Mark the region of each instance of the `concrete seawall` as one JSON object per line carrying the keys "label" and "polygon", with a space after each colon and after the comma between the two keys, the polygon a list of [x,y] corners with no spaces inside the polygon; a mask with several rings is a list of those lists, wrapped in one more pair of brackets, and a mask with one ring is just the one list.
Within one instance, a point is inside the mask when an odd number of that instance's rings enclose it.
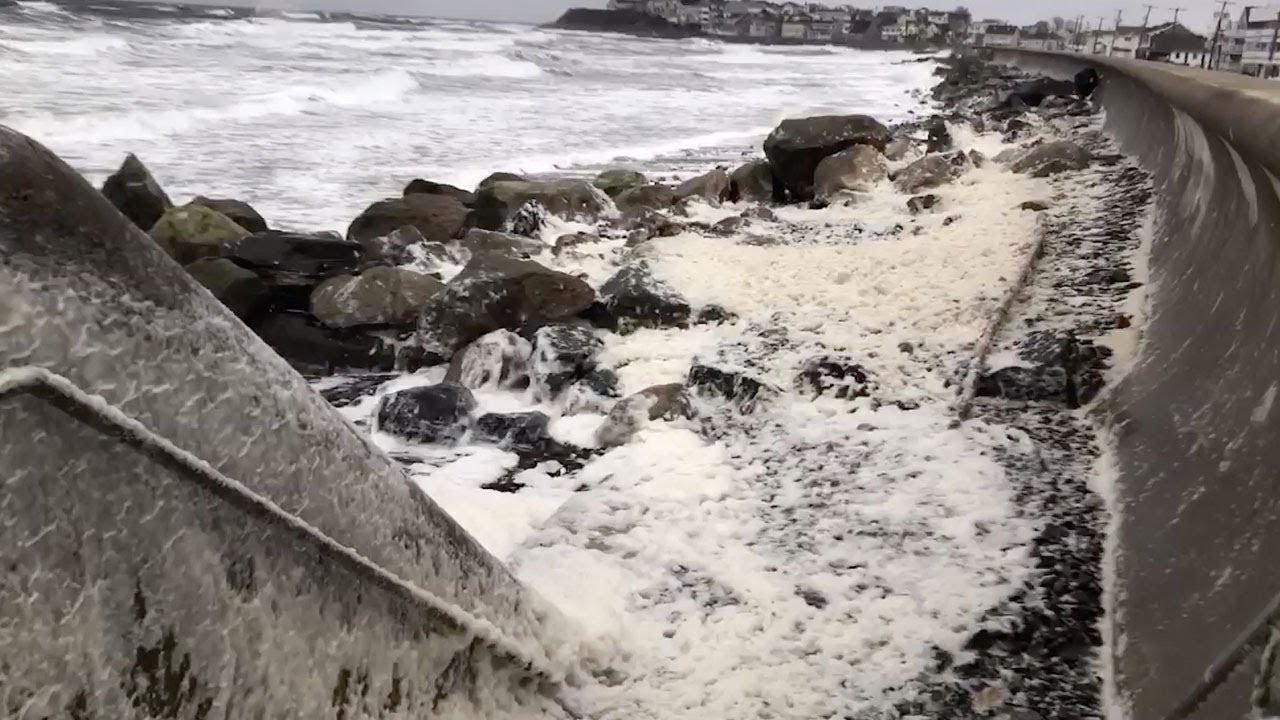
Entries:
{"label": "concrete seawall", "polygon": [[[1113,612],[1115,685],[1136,720],[1178,717],[1242,718],[1250,711],[1252,694],[1270,684],[1272,661],[1264,658],[1269,619],[1280,584],[1273,562],[1280,554],[1280,407],[1276,407],[1280,371],[1280,85],[1238,76],[1137,61],[998,50],[994,60],[1064,79],[1089,65],[1103,77],[1098,96],[1107,112],[1107,129],[1155,176],[1159,198],[1151,245],[1148,320],[1136,363],[1099,410],[1108,413],[1115,431],[1120,522],[1115,556],[1116,592]],[[1275,693],[1259,692],[1261,704]]]}

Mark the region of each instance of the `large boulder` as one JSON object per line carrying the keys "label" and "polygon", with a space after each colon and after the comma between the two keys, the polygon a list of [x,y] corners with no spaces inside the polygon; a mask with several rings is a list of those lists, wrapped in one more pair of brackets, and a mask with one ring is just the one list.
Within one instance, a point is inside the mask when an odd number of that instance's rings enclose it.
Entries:
{"label": "large boulder", "polygon": [[591,305],[596,295],[591,287],[579,278],[552,270],[534,261],[517,259],[491,254],[478,254],[472,258],[460,274],[447,285],[444,291],[428,302],[419,319],[419,342],[426,351],[447,356],[481,336],[498,329],[531,331],[544,325],[573,317]]}
{"label": "large boulder", "polygon": [[254,271],[268,286],[268,304],[273,311],[309,311],[311,293],[326,278],[357,272],[362,260],[361,245],[343,240],[335,234],[320,233],[312,234],[277,231],[266,231],[229,244],[223,248],[223,256],[240,266]]}
{"label": "large boulder", "polygon": [[1030,149],[1015,157],[1009,166],[1012,171],[1042,178],[1068,171],[1086,169],[1091,161],[1091,153],[1074,142],[1063,140],[1041,144]]}
{"label": "large boulder", "polygon": [[510,181],[523,182],[527,179],[521,175],[513,173],[500,171],[491,174],[479,182],[477,186],[476,192],[488,187],[498,182],[506,182]]}
{"label": "large boulder", "polygon": [[453,442],[463,437],[470,426],[470,415],[476,406],[475,398],[467,388],[451,383],[412,388],[387,395],[381,400],[377,412],[377,430],[409,441],[429,443]]}
{"label": "large boulder", "polygon": [[144,164],[134,154],[128,154],[121,166],[117,171],[106,179],[101,192],[121,213],[145,232],[149,231],[155,224],[173,205],[169,198]]}
{"label": "large boulder", "polygon": [[693,197],[701,198],[710,202],[718,203],[729,199],[731,183],[729,175],[723,170],[716,169],[697,177],[689,179],[677,187],[674,194],[677,201]]}
{"label": "large boulder", "polygon": [[728,199],[733,202],[751,202],[762,203],[772,201],[775,196],[773,172],[768,160],[755,160],[744,164],[733,171],[729,176],[730,183]]}
{"label": "large boulder", "polygon": [[536,387],[547,397],[555,397],[576,381],[584,378],[596,369],[598,355],[603,350],[604,344],[591,328],[579,325],[556,324],[540,328],[534,336],[531,370],[532,379]]}
{"label": "large boulder", "polygon": [[624,191],[647,184],[647,180],[644,174],[633,170],[619,169],[611,169],[601,173],[594,179],[594,185],[611,198],[615,198]]}
{"label": "large boulder", "polygon": [[253,330],[282,357],[302,373],[330,375],[343,370],[360,370],[389,371],[395,368],[395,350],[374,337],[351,331],[328,328],[306,313],[286,312],[258,315],[251,325]]}
{"label": "large boulder", "polygon": [[475,203],[475,193],[451,185],[429,181],[417,177],[409,183],[402,192],[404,196],[418,194],[443,196],[452,198],[469,207]]}
{"label": "large boulder", "polygon": [[882,152],[891,138],[890,132],[883,124],[866,115],[824,116],[785,120],[765,140],[764,149],[774,173],[794,202],[812,199],[814,174],[820,162],[825,158],[855,145],[869,145]]}
{"label": "large boulder", "polygon": [[556,180],[552,181],[499,181],[478,189],[475,206],[468,220],[470,226],[488,230],[503,230],[510,220],[527,202],[536,201],[552,214],[568,220],[579,219],[594,221],[609,208],[609,198],[589,183],[581,180]]}
{"label": "large boulder", "polygon": [[239,266],[224,258],[203,258],[185,267],[187,272],[205,287],[221,302],[240,318],[248,318],[261,306],[268,293],[265,283],[253,272]]}
{"label": "large boulder", "polygon": [[679,327],[687,326],[692,312],[690,305],[686,300],[655,277],[647,262],[640,261],[626,265],[601,287],[600,311],[594,319],[601,324],[620,333],[627,333],[642,328]]}
{"label": "large boulder", "polygon": [[479,338],[454,354],[444,380],[475,390],[506,390],[527,388],[530,382],[529,366],[533,348],[529,341],[517,334],[508,330],[497,330]]}
{"label": "large boulder", "polygon": [[679,383],[650,387],[615,404],[606,419],[594,434],[598,445],[605,448],[621,446],[632,438],[650,421],[691,416],[691,409],[689,399],[685,386]]}
{"label": "large boulder", "polygon": [[1043,77],[1035,80],[1020,83],[1014,87],[1006,100],[1006,104],[1011,105],[1018,103],[1031,107],[1038,107],[1049,97],[1061,97],[1068,98],[1076,96],[1078,91],[1076,82]]}
{"label": "large boulder", "polygon": [[443,290],[444,284],[432,277],[403,268],[382,266],[369,269],[357,276],[343,275],[326,280],[311,294],[311,312],[329,327],[344,328],[363,326],[382,326],[413,325],[419,311],[430,299]]}
{"label": "large boulder", "polygon": [[155,223],[150,232],[151,237],[177,261],[185,265],[202,258],[221,256],[223,247],[249,236],[249,232],[219,212],[200,205],[188,205],[169,210]]}
{"label": "large boulder", "polygon": [[827,200],[842,192],[853,192],[862,193],[869,192],[875,185],[888,178],[888,165],[886,159],[878,150],[868,145],[856,145],[848,149],[827,157],[819,163],[814,176],[814,188],[816,199]]}
{"label": "large boulder", "polygon": [[445,242],[458,236],[462,231],[469,209],[455,198],[443,195],[427,194],[411,194],[404,197],[375,202],[353,221],[348,230],[347,237],[351,241],[362,242],[384,236],[404,226],[414,226],[428,241]]}
{"label": "large boulder", "polygon": [[615,203],[618,209],[625,214],[632,215],[670,208],[676,201],[675,193],[673,189],[664,185],[656,184],[650,184],[631,188],[619,194],[615,199]]}
{"label": "large boulder", "polygon": [[249,204],[239,200],[210,198],[203,196],[198,196],[189,204],[203,206],[219,212],[249,232],[254,233],[268,230],[268,225],[262,216]]}
{"label": "large boulder", "polygon": [[482,254],[496,254],[511,257],[521,257],[537,254],[547,248],[542,241],[521,235],[472,228],[456,243],[457,247],[464,249],[471,255]]}
{"label": "large boulder", "polygon": [[523,455],[541,453],[554,442],[550,434],[550,417],[540,411],[503,414],[490,413],[482,416],[475,422],[475,436],[477,440],[491,443]]}
{"label": "large boulder", "polygon": [[753,410],[759,400],[777,395],[776,389],[755,378],[743,371],[723,368],[702,364],[692,366],[688,376],[687,386],[699,396],[721,398],[731,402],[744,411]]}
{"label": "large boulder", "polygon": [[904,193],[914,194],[924,189],[937,187],[952,181],[970,167],[970,159],[963,153],[955,153],[948,155],[929,155],[910,164],[898,173],[894,180],[896,187]]}
{"label": "large boulder", "polygon": [[[411,262],[416,258],[411,248],[424,246],[429,243],[417,228],[411,225],[399,228],[384,236],[361,241],[361,260],[364,265],[398,265]],[[436,243],[432,246],[443,248],[442,244]]]}

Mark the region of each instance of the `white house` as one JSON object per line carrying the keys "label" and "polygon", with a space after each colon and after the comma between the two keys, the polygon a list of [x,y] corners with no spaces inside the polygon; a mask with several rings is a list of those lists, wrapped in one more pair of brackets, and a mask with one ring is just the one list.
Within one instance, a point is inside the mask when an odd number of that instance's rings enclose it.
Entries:
{"label": "white house", "polygon": [[1019,27],[1012,25],[988,25],[978,39],[978,43],[984,47],[1018,47],[1020,36]]}
{"label": "white house", "polygon": [[811,17],[802,14],[787,17],[782,21],[780,36],[785,39],[800,40],[808,39],[813,21]]}
{"label": "white house", "polygon": [[1065,49],[1066,41],[1063,37],[1053,32],[1040,29],[1035,29],[1031,31],[1019,31],[1018,46],[1025,49],[1045,51],[1061,51]]}

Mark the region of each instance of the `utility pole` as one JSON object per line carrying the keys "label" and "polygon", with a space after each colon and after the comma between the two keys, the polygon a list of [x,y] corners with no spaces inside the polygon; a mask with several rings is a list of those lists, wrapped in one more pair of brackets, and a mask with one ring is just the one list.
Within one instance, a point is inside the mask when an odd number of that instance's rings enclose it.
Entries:
{"label": "utility pole", "polygon": [[[1142,28],[1138,38],[1138,47],[1136,48],[1134,53],[1135,59],[1139,58],[1139,53],[1142,49],[1144,40],[1146,39],[1147,30],[1149,25],[1149,21],[1151,13],[1154,8],[1153,5],[1148,4],[1143,6],[1147,9],[1143,19]],[[1140,59],[1146,59],[1144,57]]]}
{"label": "utility pole", "polygon": [[1183,11],[1187,8],[1179,7],[1174,7],[1172,8],[1167,8],[1173,10],[1174,14],[1173,21],[1175,24],[1178,23],[1180,14]]}
{"label": "utility pole", "polygon": [[[1223,18],[1225,17],[1226,7],[1234,3],[1230,0],[1222,0],[1216,23],[1214,34],[1210,46],[1208,69],[1214,69],[1214,60],[1218,60],[1217,64],[1220,68],[1220,59],[1218,56],[1218,45],[1221,35]],[[1202,68],[1205,68],[1205,59],[1202,57]]]}
{"label": "utility pole", "polygon": [[1104,17],[1099,16],[1097,26],[1094,35],[1093,47],[1091,49],[1091,54],[1099,54],[1097,46],[1103,30]]}
{"label": "utility pole", "polygon": [[1075,23],[1073,39],[1073,50],[1079,52],[1083,52],[1084,24],[1084,15],[1079,15],[1076,20]]}
{"label": "utility pole", "polygon": [[1116,42],[1118,40],[1120,33],[1120,29],[1122,18],[1122,11],[1118,10],[1116,15],[1115,26],[1110,46],[1107,53],[1109,57],[1114,55]]}

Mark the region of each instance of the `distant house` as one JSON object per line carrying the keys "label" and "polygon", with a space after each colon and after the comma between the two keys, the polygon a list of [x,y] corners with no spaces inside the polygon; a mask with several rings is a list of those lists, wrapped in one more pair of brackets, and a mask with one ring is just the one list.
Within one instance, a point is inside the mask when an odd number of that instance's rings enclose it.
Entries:
{"label": "distant house", "polygon": [[977,43],[984,47],[1017,47],[1019,39],[1019,27],[1011,25],[988,25]]}
{"label": "distant house", "polygon": [[747,15],[757,15],[769,12],[770,7],[768,3],[757,1],[759,0],[731,0],[726,3],[724,12],[728,18],[735,18]]}
{"label": "distant house", "polygon": [[1018,46],[1026,49],[1046,51],[1061,51],[1065,49],[1066,41],[1063,37],[1051,31],[1038,27],[1020,31],[1018,37]]}
{"label": "distant house", "polygon": [[822,41],[828,41],[844,35],[846,24],[832,20],[819,17],[813,17],[810,23],[808,34],[809,40]]}
{"label": "distant house", "polygon": [[1208,39],[1192,31],[1179,23],[1168,23],[1152,29],[1144,40],[1138,56],[1148,60],[1178,64],[1199,66],[1208,53]]}
{"label": "distant house", "polygon": [[782,21],[780,34],[783,39],[802,40],[809,39],[812,26],[813,20],[810,16],[801,14],[787,17]]}
{"label": "distant house", "polygon": [[781,26],[782,22],[780,18],[774,15],[766,13],[751,16],[748,21],[748,36],[755,38],[767,38],[778,37],[781,32]]}
{"label": "distant house", "polygon": [[613,10],[647,11],[648,0],[609,0],[608,9]]}

